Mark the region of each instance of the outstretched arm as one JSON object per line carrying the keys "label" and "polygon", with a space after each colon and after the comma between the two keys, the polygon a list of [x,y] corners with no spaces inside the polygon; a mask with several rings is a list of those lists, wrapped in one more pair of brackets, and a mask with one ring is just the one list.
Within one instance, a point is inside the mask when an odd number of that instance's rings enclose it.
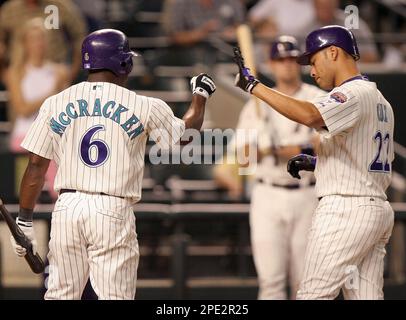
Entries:
{"label": "outstretched arm", "polygon": [[320,113],[313,103],[296,99],[278,92],[260,83],[252,89],[251,93],[265,102],[278,112],[291,120],[316,129],[323,127],[325,125]]}
{"label": "outstretched arm", "polygon": [[245,67],[243,58],[239,49],[240,48],[234,48],[234,58],[239,68],[239,72],[236,76],[235,84],[242,89],[254,95],[265,102],[278,112],[291,120],[316,129],[320,128],[324,126],[324,121],[320,113],[314,104],[306,101],[295,99],[270,88],[262,84],[252,75],[250,73],[249,69]]}

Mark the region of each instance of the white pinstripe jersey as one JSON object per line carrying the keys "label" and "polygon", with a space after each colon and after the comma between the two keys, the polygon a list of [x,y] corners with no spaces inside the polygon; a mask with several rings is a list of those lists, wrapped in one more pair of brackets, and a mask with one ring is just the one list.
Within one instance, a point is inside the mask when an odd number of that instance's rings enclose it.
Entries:
{"label": "white pinstripe jersey", "polygon": [[[295,122],[285,117],[262,102],[266,107],[266,112],[264,118],[264,123],[265,139],[269,139],[269,146],[273,145],[276,147],[280,147],[296,145],[307,145],[311,143],[312,138],[315,134],[315,130]],[[298,180],[290,176],[286,169],[287,161],[282,161],[281,159],[275,160],[274,156],[266,156],[258,166],[257,177],[261,177],[267,181],[283,185],[295,184],[299,183],[307,186],[314,178],[312,173],[303,171],[301,173],[302,180]],[[291,97],[302,100],[311,100],[317,97],[325,94],[325,92],[317,87],[303,82],[300,89]],[[259,147],[262,148],[261,144],[261,140],[259,137],[258,142]],[[260,137],[263,135],[260,131]]]}
{"label": "white pinstripe jersey", "polygon": [[329,195],[376,196],[386,200],[385,192],[391,181],[391,164],[394,158],[393,144],[394,116],[392,107],[377,88],[375,83],[356,77],[335,88],[322,98],[317,99],[313,102],[320,112],[328,130],[321,129],[321,143],[317,161],[315,173],[317,181],[316,186],[316,191],[319,197]]}
{"label": "white pinstripe jersey", "polygon": [[[285,117],[277,112],[264,102],[260,100],[259,107],[260,105],[261,118],[256,114],[255,99],[250,99],[243,108],[240,114],[239,121],[237,125],[237,129],[249,129],[258,128],[258,147],[263,150],[272,146],[277,147],[296,145],[305,145],[310,143],[315,131],[312,129],[297,123]],[[301,183],[305,185],[309,184],[310,180],[314,179],[312,173],[303,171],[301,173],[302,178],[300,181],[290,176],[286,169],[287,161],[279,161],[276,163],[274,156],[265,156],[259,164],[255,174],[256,178],[261,178],[269,183],[276,183],[282,185]],[[294,98],[304,100],[311,100],[319,96],[323,96],[326,92],[313,85],[302,83],[300,89],[291,96]]]}
{"label": "white pinstripe jersey", "polygon": [[[47,99],[42,105],[38,116],[26,136],[21,146],[29,151],[48,159],[54,159],[58,166],[58,170],[54,187],[57,192],[63,188],[97,193],[101,192],[111,195],[132,198],[136,201],[140,199],[144,165],[144,158],[146,143],[149,136],[163,148],[167,148],[171,144],[176,143],[184,133],[185,127],[184,121],[175,117],[169,106],[161,100],[149,97],[141,96],[127,89],[111,83],[103,82],[81,82]],[[167,140],[172,137],[171,143]]]}

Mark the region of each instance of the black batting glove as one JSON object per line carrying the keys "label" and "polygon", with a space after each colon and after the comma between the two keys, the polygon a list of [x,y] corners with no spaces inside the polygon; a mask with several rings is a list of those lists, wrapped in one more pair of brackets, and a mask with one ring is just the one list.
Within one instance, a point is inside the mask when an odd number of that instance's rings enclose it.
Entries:
{"label": "black batting glove", "polygon": [[239,47],[234,47],[234,60],[237,65],[239,69],[239,73],[236,75],[235,80],[235,85],[247,92],[252,93],[253,88],[257,85],[257,84],[261,82],[253,76],[250,72],[250,69],[245,67],[244,62],[244,58],[243,58],[240,50]]}
{"label": "black batting glove", "polygon": [[197,76],[193,77],[190,82],[191,86],[192,93],[194,94],[198,94],[206,98],[207,99],[216,91],[216,87],[214,81],[209,75],[202,73]]}
{"label": "black batting glove", "polygon": [[291,175],[293,177],[299,179],[301,179],[299,173],[301,170],[310,171],[314,171],[315,169],[317,157],[312,156],[305,154],[300,154],[295,156],[290,159],[289,160],[287,164],[287,170]]}

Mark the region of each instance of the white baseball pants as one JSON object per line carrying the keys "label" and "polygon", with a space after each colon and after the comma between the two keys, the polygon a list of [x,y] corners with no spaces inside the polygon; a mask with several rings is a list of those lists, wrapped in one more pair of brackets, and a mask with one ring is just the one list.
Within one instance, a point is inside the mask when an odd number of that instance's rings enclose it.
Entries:
{"label": "white baseball pants", "polygon": [[93,288],[100,299],[135,299],[139,252],[134,215],[131,202],[117,197],[79,192],[75,193],[63,193],[58,199],[52,214],[51,233],[48,258],[49,262],[49,274],[45,299],[80,299],[85,286],[89,277]]}
{"label": "white baseball pants", "polygon": [[394,213],[388,202],[374,197],[360,197],[326,196],[320,202],[313,219],[309,237],[309,241],[306,253],[304,275],[297,295],[297,299],[335,299],[342,288],[345,299],[383,299],[383,281],[385,246],[390,237],[394,222]]}
{"label": "white baseball pants", "polygon": [[290,190],[265,184],[256,184],[252,193],[250,215],[251,243],[259,284],[259,290],[258,299],[264,300],[277,299],[287,299],[286,288],[289,281],[293,299],[298,289],[304,265],[304,256],[308,232],[310,228],[312,216],[318,203],[313,187]]}

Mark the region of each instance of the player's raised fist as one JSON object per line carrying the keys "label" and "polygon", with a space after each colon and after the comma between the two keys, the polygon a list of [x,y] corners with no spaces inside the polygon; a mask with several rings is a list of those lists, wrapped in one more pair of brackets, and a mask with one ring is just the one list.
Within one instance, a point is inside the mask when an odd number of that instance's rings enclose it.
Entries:
{"label": "player's raised fist", "polygon": [[257,85],[257,84],[261,82],[253,76],[250,72],[249,68],[245,67],[244,63],[244,59],[242,56],[240,49],[238,47],[234,47],[234,60],[237,65],[239,69],[239,73],[236,75],[235,80],[235,85],[247,92],[252,93],[253,88]]}
{"label": "player's raised fist", "polygon": [[206,98],[206,99],[210,97],[216,90],[216,87],[214,82],[212,78],[208,75],[204,73],[202,73],[197,76],[193,77],[190,82],[191,84],[191,89],[193,93],[194,94],[198,94]]}
{"label": "player's raised fist", "polygon": [[295,156],[290,159],[289,160],[287,164],[287,170],[291,175],[292,177],[296,178],[301,179],[299,172],[302,170],[309,171],[313,171],[315,170],[316,160],[318,158],[305,154],[300,154],[296,156]]}

